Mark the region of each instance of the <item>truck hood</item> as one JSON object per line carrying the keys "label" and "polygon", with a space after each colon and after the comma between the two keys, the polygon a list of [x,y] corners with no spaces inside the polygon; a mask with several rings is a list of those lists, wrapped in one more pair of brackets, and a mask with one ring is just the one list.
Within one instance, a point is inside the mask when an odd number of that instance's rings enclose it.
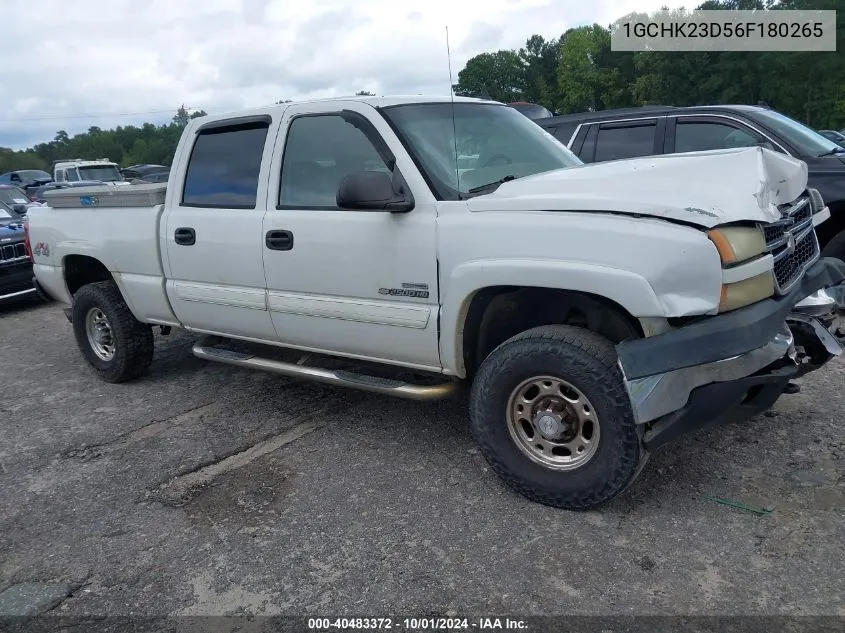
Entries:
{"label": "truck hood", "polygon": [[582,165],[533,175],[506,182],[489,194],[471,198],[467,203],[470,211],[545,211],[606,212],[649,216],[699,225],[706,228],[737,221],[773,222],[781,217],[777,206],[795,200],[807,187],[807,165],[803,161],[760,147],[753,147],[655,156]]}

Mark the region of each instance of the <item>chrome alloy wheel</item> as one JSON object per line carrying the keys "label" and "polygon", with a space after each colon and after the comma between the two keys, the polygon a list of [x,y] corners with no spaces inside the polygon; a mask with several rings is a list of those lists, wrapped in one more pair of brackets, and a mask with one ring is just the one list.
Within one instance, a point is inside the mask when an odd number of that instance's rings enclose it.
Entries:
{"label": "chrome alloy wheel", "polygon": [[87,312],[85,319],[85,327],[89,343],[96,356],[106,362],[111,361],[115,354],[115,344],[113,336],[112,329],[107,317],[101,309],[94,307]]}

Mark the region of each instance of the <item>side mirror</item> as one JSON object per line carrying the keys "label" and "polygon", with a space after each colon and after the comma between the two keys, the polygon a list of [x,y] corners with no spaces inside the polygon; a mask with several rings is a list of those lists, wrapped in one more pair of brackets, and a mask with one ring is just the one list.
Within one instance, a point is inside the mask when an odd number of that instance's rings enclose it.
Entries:
{"label": "side mirror", "polygon": [[14,211],[20,215],[26,215],[27,211],[27,206],[24,204],[16,204],[12,206],[13,211]]}
{"label": "side mirror", "polygon": [[762,141],[756,144],[758,145],[756,146],[761,147],[772,151],[776,151],[776,150],[774,146],[771,142],[767,141]]}
{"label": "side mirror", "polygon": [[385,211],[403,213],[413,209],[414,202],[411,196],[398,190],[402,187],[394,186],[394,180],[387,174],[381,171],[363,171],[350,174],[344,177],[339,184],[336,196],[337,207],[358,210]]}

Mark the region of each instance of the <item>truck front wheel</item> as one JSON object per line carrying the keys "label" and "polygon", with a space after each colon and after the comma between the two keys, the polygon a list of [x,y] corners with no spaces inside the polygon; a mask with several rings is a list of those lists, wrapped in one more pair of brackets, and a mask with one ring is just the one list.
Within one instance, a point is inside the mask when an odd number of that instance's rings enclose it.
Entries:
{"label": "truck front wheel", "polygon": [[625,488],[638,473],[642,448],[613,344],[596,333],[577,327],[557,325],[534,328],[509,339],[490,354],[482,364],[473,384],[470,401],[472,430],[485,457],[493,469],[509,486],[530,499],[544,504],[567,509],[589,509],[607,502]]}
{"label": "truck front wheel", "polygon": [[74,296],[72,311],[72,321],[75,338],[84,357],[104,381],[115,383],[123,382],[139,376],[147,370],[152,360],[154,345],[152,329],[135,319],[114,282],[104,281],[84,285]]}

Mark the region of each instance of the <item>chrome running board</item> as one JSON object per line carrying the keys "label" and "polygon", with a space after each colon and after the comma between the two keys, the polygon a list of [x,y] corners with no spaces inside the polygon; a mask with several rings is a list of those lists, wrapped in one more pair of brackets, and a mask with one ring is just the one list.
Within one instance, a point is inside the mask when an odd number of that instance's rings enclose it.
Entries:
{"label": "chrome running board", "polygon": [[[456,381],[448,381],[432,385],[417,385],[400,381],[343,370],[331,370],[265,358],[246,353],[220,348],[207,344],[207,340],[200,340],[194,344],[192,350],[194,355],[199,358],[245,368],[259,370],[326,384],[345,387],[407,399],[422,401],[443,399],[454,393],[457,387]],[[301,364],[308,356],[304,356],[300,361]]]}

